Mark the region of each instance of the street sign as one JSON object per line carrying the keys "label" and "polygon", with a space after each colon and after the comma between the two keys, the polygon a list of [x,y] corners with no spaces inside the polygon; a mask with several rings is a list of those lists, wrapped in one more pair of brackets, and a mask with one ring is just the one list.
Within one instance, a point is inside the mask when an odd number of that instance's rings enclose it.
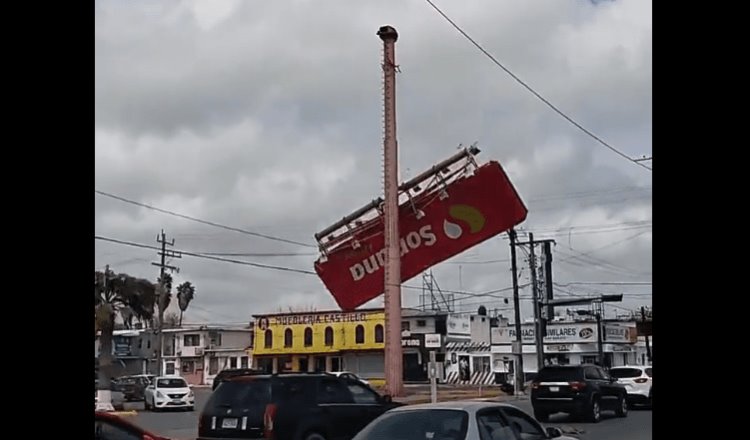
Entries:
{"label": "street sign", "polygon": [[425,334],[425,348],[440,348],[441,346],[441,339],[440,334]]}

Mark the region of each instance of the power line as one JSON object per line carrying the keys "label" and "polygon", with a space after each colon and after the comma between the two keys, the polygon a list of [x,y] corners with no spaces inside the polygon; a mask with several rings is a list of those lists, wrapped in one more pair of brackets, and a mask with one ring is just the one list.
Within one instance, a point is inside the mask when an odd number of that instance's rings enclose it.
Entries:
{"label": "power line", "polygon": [[318,256],[318,253],[246,253],[216,252],[195,252],[203,255],[218,256],[231,256],[254,257],[277,257],[300,256]]}
{"label": "power line", "polygon": [[528,200],[530,202],[544,202],[549,201],[582,198],[593,197],[618,193],[629,192],[651,191],[653,187],[649,186],[638,186],[616,187],[607,189],[586,191],[566,193],[542,195]]}
{"label": "power line", "polygon": [[[179,252],[183,255],[219,261],[251,266],[261,268],[298,273],[313,275],[317,274],[312,271],[265,264],[233,259],[219,257],[181,250]],[[126,241],[95,235],[95,239],[139,248],[160,250],[160,248],[153,246]]]}
{"label": "power line", "polygon": [[[174,250],[184,256],[188,256],[212,260],[256,267],[275,270],[292,272],[313,275],[317,275],[315,272],[306,270],[278,266],[220,257],[182,250]],[[94,239],[122,245],[152,250],[160,250],[161,248],[155,246],[95,235]],[[509,290],[512,288],[502,288],[479,293],[475,292],[444,290],[442,292],[479,297],[484,296],[491,296],[497,293]],[[418,286],[402,285],[402,288],[420,290],[423,288]]]}
{"label": "power line", "polygon": [[464,261],[446,262],[443,264],[459,264],[463,265],[484,264],[488,264],[497,263],[508,262],[511,260],[507,259],[496,259],[494,260],[472,261]]}
{"label": "power line", "polygon": [[651,285],[654,283],[650,282],[635,282],[619,281],[617,282],[575,282],[561,283],[558,285],[567,287],[573,285]]}
{"label": "power line", "polygon": [[630,221],[615,223],[609,223],[594,225],[575,225],[563,227],[534,228],[534,232],[548,232],[583,231],[591,232],[605,230],[603,229],[622,230],[630,228],[649,227],[653,225],[653,220],[641,220],[639,221]]}
{"label": "power line", "polygon": [[193,217],[139,202],[109,193],[95,189],[95,193],[110,198],[127,203],[166,214],[203,224],[231,231],[237,232],[256,237],[263,238],[270,240],[312,248],[316,248],[316,246],[309,244],[287,239],[250,231],[243,229],[225,225],[210,221],[200,219]]}
{"label": "power line", "polygon": [[426,2],[478,49],[499,67],[546,105],[567,121],[608,149],[629,161],[650,171],[653,169],[645,165],[640,161],[634,159],[612,146],[577,122],[554,105],[517,76],[501,63],[470,36],[430,0],[426,0]]}

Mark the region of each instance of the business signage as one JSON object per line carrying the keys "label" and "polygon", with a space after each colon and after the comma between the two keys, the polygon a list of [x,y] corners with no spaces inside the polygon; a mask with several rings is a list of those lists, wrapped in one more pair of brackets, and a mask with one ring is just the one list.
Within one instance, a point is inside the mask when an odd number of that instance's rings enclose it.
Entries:
{"label": "business signage", "polygon": [[[399,208],[399,221],[401,268],[401,281],[407,281],[430,267],[505,231],[524,221],[527,215],[527,210],[499,163],[492,161],[477,168],[472,175],[460,178],[448,184],[445,189],[422,193],[403,203]],[[385,260],[383,216],[378,216],[355,228],[352,239],[338,247],[328,250],[327,254],[315,262],[315,270],[342,310],[351,310],[379,296],[384,290],[384,270]]]}
{"label": "business signage", "polygon": [[622,342],[633,343],[637,341],[637,332],[635,328],[622,325],[605,325],[604,328],[605,329],[604,336],[604,341],[609,342]]}
{"label": "business signage", "polygon": [[453,314],[449,314],[446,321],[447,327],[447,331],[448,335],[454,335],[471,336],[471,329],[470,324],[471,314],[467,313],[455,313]]}
{"label": "business signage", "polygon": [[279,325],[283,326],[298,325],[328,324],[332,323],[363,322],[367,320],[367,313],[363,312],[328,312],[324,313],[296,314],[287,314],[271,316],[264,316],[258,319],[258,328],[264,330],[273,325]]}
{"label": "business signage", "polygon": [[425,334],[425,347],[428,348],[440,348],[441,346],[441,335],[439,334]]}
{"label": "business signage", "polygon": [[415,334],[408,337],[402,337],[402,348],[418,348],[420,349],[425,347],[425,335],[421,334]]}
{"label": "business signage", "polygon": [[[571,324],[547,324],[547,332],[543,342],[547,343],[575,343],[596,342],[596,325],[587,323],[573,323]],[[492,344],[510,344],[516,340],[516,336],[515,327],[499,327],[491,329],[491,340]],[[531,344],[535,343],[535,330],[534,325],[522,325],[522,340],[524,344]]]}

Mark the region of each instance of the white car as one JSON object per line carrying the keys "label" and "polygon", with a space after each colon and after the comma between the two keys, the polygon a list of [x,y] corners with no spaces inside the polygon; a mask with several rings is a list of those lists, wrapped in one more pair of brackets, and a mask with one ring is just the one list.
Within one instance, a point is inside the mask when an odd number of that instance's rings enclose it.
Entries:
{"label": "white car", "polygon": [[454,401],[432,404],[421,404],[401,406],[390,410],[370,423],[355,436],[354,440],[406,439],[461,440],[543,440],[547,439],[570,440],[578,439],[564,435],[560,428],[553,427],[543,427],[539,422],[516,406],[498,402]]}
{"label": "white car", "polygon": [[626,386],[628,402],[630,405],[643,404],[651,405],[652,371],[652,366],[639,366],[622,366],[610,368],[609,373],[612,377],[616,378],[618,383]]}
{"label": "white car", "polygon": [[144,395],[145,409],[155,411],[170,408],[182,408],[193,412],[195,404],[195,398],[194,393],[190,386],[182,377],[174,376],[161,376],[155,378],[149,386],[145,390]]}
{"label": "white car", "polygon": [[358,381],[370,387],[370,383],[366,380],[360,377],[353,373],[345,371],[338,371],[336,372],[329,372],[329,375],[330,374],[347,379],[351,379],[357,381]]}

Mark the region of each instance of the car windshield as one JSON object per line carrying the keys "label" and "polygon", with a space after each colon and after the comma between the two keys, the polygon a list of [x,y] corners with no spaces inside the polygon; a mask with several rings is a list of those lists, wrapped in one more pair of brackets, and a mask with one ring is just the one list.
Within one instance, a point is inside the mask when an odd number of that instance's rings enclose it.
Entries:
{"label": "car windshield", "polygon": [[575,368],[543,368],[538,374],[535,380],[541,382],[565,382],[579,380],[581,379],[581,369]]}
{"label": "car windshield", "polygon": [[378,440],[382,439],[397,440],[452,440],[465,438],[468,426],[468,414],[461,410],[433,409],[420,409],[418,410],[398,411],[385,414],[369,425],[356,436],[354,440]]}
{"label": "car windshield", "polygon": [[158,379],[157,384],[157,388],[184,388],[188,386],[184,379],[180,378],[169,378],[167,379]]}
{"label": "car windshield", "polygon": [[612,368],[609,372],[610,375],[615,378],[633,378],[640,377],[642,373],[641,369],[633,368]]}

